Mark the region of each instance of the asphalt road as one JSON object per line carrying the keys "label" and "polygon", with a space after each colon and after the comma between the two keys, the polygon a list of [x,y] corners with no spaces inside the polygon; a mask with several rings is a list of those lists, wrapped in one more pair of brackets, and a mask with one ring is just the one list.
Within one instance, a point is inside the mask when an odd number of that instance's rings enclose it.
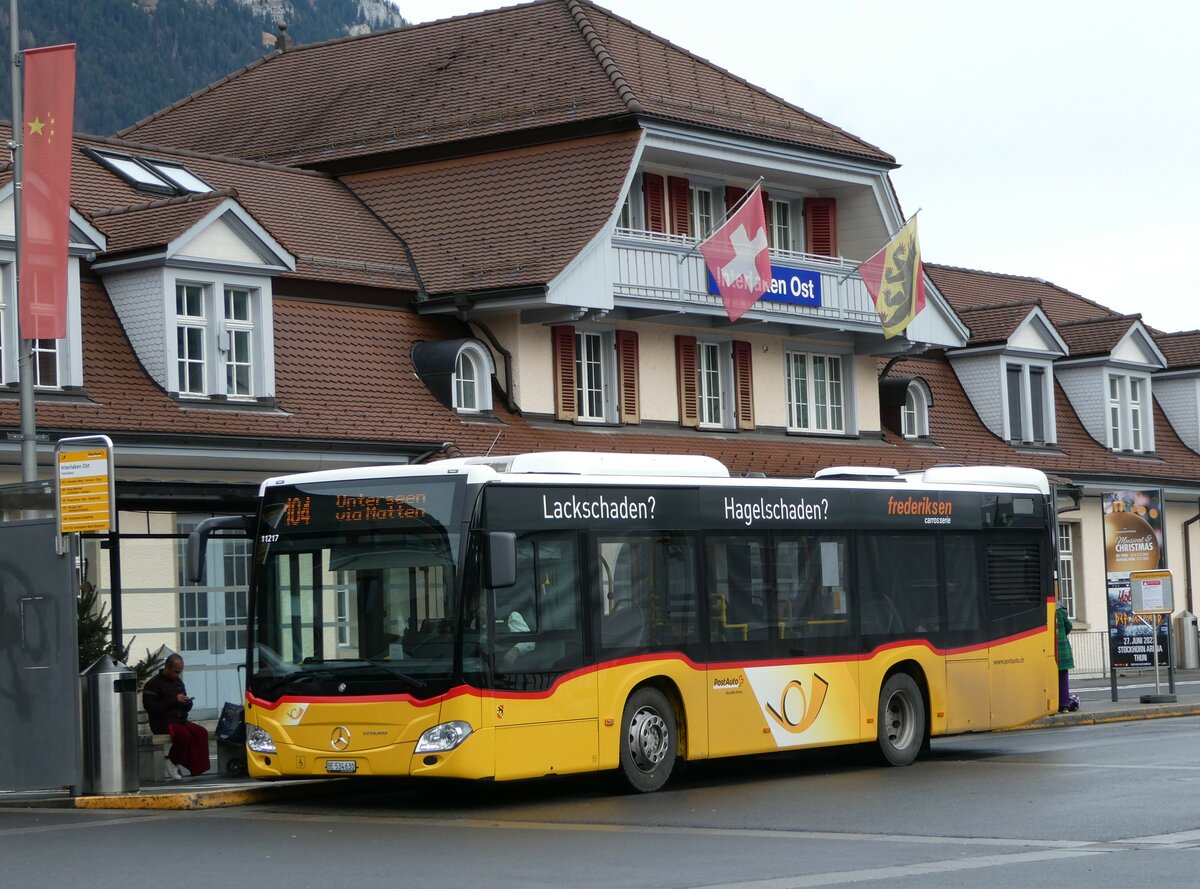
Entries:
{"label": "asphalt road", "polygon": [[752,889],[854,885],[892,887],[1020,887],[1195,886],[1200,878],[1200,716],[962,737],[934,742],[932,753],[909,768],[881,768],[859,751],[829,751],[692,767],[670,790],[646,796],[613,795],[605,781],[595,777],[487,787],[414,782],[365,784],[356,796],[193,812],[87,811],[64,809],[0,809],[0,858],[5,886],[32,887],[97,884],[187,887],[430,887],[709,887]]}

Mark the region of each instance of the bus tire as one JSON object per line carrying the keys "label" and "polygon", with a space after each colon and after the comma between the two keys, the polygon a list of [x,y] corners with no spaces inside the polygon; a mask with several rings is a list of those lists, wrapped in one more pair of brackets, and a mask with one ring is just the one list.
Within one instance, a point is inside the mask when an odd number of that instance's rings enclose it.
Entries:
{"label": "bus tire", "polygon": [[635,691],[626,702],[622,717],[620,743],[620,772],[626,786],[636,792],[652,792],[658,790],[667,782],[675,766],[678,752],[678,735],[674,709],[664,694],[656,688],[647,686]]}
{"label": "bus tire", "polygon": [[925,742],[927,720],[924,699],[915,681],[907,673],[899,672],[889,677],[881,689],[878,706],[878,744],[883,757],[890,765],[901,766],[913,763]]}

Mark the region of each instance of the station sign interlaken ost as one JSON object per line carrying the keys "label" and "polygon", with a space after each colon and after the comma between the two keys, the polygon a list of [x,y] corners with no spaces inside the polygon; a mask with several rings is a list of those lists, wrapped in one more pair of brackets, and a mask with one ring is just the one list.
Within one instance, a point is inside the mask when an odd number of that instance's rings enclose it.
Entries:
{"label": "station sign interlaken ost", "polygon": [[60,441],[56,452],[59,528],[61,534],[83,532],[110,531],[113,527],[113,499],[112,450],[111,443],[103,436],[90,436],[82,439]]}

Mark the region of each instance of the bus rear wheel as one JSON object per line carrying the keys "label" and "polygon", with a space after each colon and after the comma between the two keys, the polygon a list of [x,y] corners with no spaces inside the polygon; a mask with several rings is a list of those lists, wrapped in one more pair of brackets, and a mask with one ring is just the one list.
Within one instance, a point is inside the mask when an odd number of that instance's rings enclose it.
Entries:
{"label": "bus rear wheel", "polygon": [[924,699],[915,681],[906,673],[896,673],[889,677],[881,689],[878,708],[878,744],[883,757],[889,764],[899,766],[907,765],[914,761],[925,742],[927,720]]}
{"label": "bus rear wheel", "polygon": [[667,781],[675,766],[677,755],[677,728],[674,710],[664,694],[654,687],[645,687],[636,691],[627,701],[623,712],[620,745],[620,771],[626,785],[636,792],[651,792],[660,789]]}

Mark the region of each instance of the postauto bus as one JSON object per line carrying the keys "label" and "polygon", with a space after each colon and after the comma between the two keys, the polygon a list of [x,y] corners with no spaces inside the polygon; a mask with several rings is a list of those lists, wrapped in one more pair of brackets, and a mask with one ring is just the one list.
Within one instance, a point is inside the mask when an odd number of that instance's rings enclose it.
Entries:
{"label": "postauto bus", "polygon": [[[656,791],[686,761],[834,745],[873,744],[888,764],[910,764],[933,737],[1019,726],[1057,709],[1054,622],[1055,521],[1052,491],[1042,472],[1018,467],[943,467],[908,473],[862,467],[826,469],[810,479],[736,478],[710,457],[641,454],[534,453],[283,476],[262,483],[251,586],[246,711],[249,772],[258,778],[391,775],[505,780],[609,770],[634,791]],[[191,563],[201,565],[205,527],[192,536]]]}

